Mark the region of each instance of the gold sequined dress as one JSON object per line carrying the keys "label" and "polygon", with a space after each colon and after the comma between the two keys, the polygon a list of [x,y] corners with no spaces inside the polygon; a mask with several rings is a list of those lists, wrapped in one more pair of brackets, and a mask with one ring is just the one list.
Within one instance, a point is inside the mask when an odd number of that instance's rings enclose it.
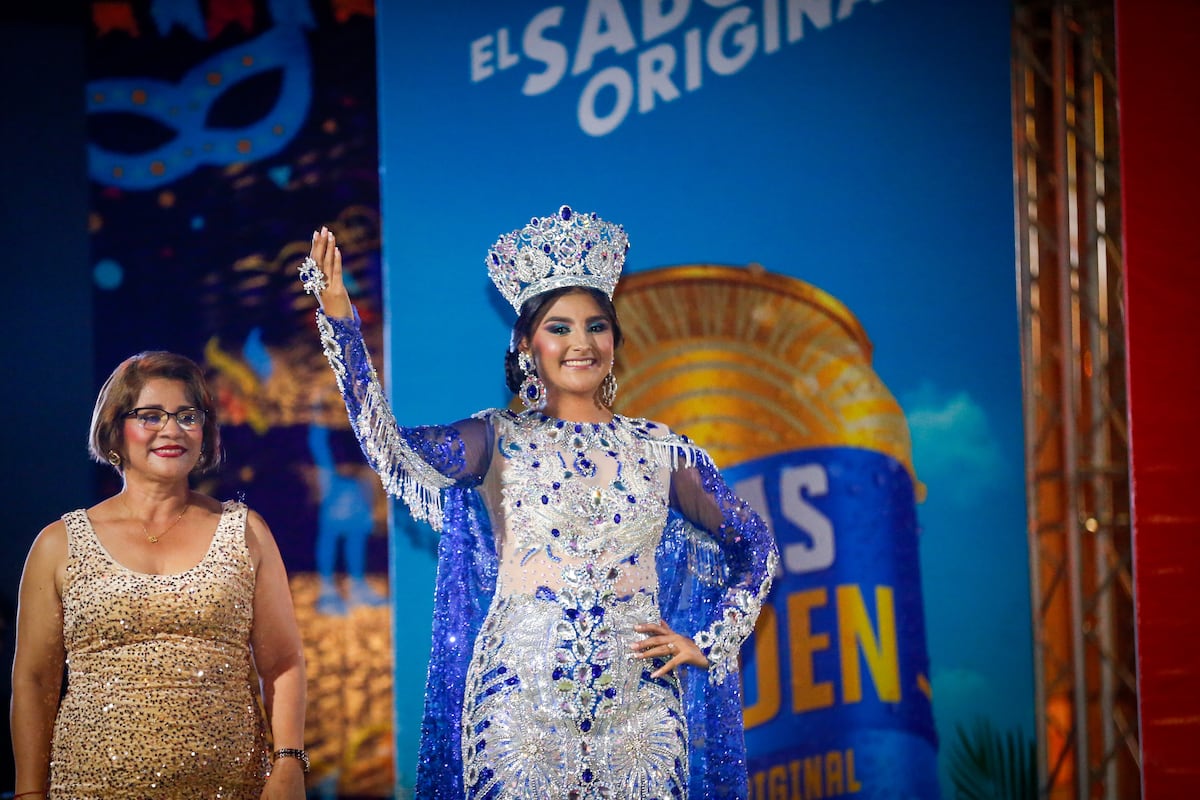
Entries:
{"label": "gold sequined dress", "polygon": [[269,760],[249,644],[253,615],[255,573],[245,541],[246,507],[239,502],[226,502],[207,554],[197,566],[174,575],[142,574],[123,567],[104,549],[83,509],[63,516],[68,532],[68,563],[62,598],[64,639],[68,666],[68,686],[55,723],[51,757],[51,798],[189,798],[260,798]]}

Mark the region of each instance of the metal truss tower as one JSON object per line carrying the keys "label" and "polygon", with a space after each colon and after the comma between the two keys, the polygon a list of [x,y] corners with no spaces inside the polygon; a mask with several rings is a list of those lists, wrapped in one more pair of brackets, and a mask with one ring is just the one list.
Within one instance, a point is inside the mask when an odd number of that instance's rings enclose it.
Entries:
{"label": "metal truss tower", "polygon": [[1136,798],[1141,794],[1137,720],[1124,329],[1114,21],[1112,0],[1015,0],[1013,22],[1013,109],[1017,245],[1025,402],[1028,523],[1034,619],[1040,795],[1049,798]]}

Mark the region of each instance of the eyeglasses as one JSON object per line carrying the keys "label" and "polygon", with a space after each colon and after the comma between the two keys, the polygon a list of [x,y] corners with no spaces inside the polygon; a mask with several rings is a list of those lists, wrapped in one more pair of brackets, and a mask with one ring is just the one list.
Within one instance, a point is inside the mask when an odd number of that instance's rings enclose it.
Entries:
{"label": "eyeglasses", "polygon": [[181,429],[185,431],[191,431],[203,425],[206,419],[206,413],[203,409],[191,407],[172,412],[160,408],[146,407],[132,409],[123,416],[136,419],[144,430],[159,431],[165,427],[169,418],[173,417]]}

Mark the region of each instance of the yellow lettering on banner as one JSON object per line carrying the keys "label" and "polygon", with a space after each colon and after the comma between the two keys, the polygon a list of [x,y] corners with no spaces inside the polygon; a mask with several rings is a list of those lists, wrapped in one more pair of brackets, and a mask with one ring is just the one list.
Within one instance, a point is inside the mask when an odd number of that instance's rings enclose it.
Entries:
{"label": "yellow lettering on banner", "polygon": [[854,764],[854,749],[849,749],[845,752],[846,774],[846,787],[848,793],[854,793],[862,790],[862,784],[856,779]]}
{"label": "yellow lettering on banner", "polygon": [[818,799],[824,797],[823,786],[822,759],[820,755],[804,758],[804,797],[808,800],[814,798]]}
{"label": "yellow lettering on banner", "polygon": [[788,781],[787,770],[783,765],[770,768],[768,780],[769,786],[769,800],[788,800]]}
{"label": "yellow lettering on banner", "polygon": [[829,707],[835,703],[832,682],[815,683],[813,653],[830,648],[830,636],[826,633],[812,634],[810,614],[811,609],[827,605],[828,595],[826,588],[818,588],[790,594],[787,598],[791,671],[792,705],[793,711],[800,712]]}
{"label": "yellow lettering on banner", "polygon": [[892,587],[878,586],[875,590],[876,615],[879,621],[878,639],[873,630],[860,587],[856,585],[841,585],[836,588],[836,600],[840,654],[843,688],[843,703],[861,702],[863,693],[859,659],[860,649],[866,662],[879,698],[883,702],[899,702],[901,698],[898,650],[894,606],[894,593]]}
{"label": "yellow lettering on banner", "polygon": [[826,754],[825,759],[826,783],[826,794],[830,797],[835,797],[844,793],[844,784],[841,753],[834,751]]}
{"label": "yellow lettering on banner", "polygon": [[756,699],[753,705],[745,707],[743,713],[744,727],[748,730],[775,717],[781,709],[780,657],[779,653],[777,613],[771,604],[763,604],[753,637],[756,681],[754,694]]}
{"label": "yellow lettering on banner", "polygon": [[764,771],[756,771],[751,778],[752,789],[752,793],[755,798],[764,798],[765,794],[765,784],[766,776]]}
{"label": "yellow lettering on banner", "polygon": [[784,764],[777,764],[756,771],[750,775],[750,797],[754,800],[829,800],[861,792],[864,786],[857,780],[854,770],[854,749],[828,751],[802,758],[792,758]]}

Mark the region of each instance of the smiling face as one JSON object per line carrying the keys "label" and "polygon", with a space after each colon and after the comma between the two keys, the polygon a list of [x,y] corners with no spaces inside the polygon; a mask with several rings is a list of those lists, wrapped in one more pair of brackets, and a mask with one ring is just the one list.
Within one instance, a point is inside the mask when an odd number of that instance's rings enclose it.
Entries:
{"label": "smiling face", "polygon": [[533,356],[538,374],[548,391],[547,412],[554,416],[565,416],[564,405],[575,408],[600,407],[596,397],[599,386],[612,367],[614,348],[614,337],[612,323],[591,295],[581,291],[563,295],[553,302],[522,346]]}
{"label": "smiling face", "polygon": [[[161,431],[146,430],[136,418],[124,419],[125,472],[127,477],[136,473],[162,480],[186,480],[201,458],[204,434],[202,425],[189,431],[182,428],[174,417],[169,417]],[[182,381],[164,378],[152,378],[145,383],[133,406],[137,408],[156,408],[171,412],[201,405],[188,395],[188,386]]]}

